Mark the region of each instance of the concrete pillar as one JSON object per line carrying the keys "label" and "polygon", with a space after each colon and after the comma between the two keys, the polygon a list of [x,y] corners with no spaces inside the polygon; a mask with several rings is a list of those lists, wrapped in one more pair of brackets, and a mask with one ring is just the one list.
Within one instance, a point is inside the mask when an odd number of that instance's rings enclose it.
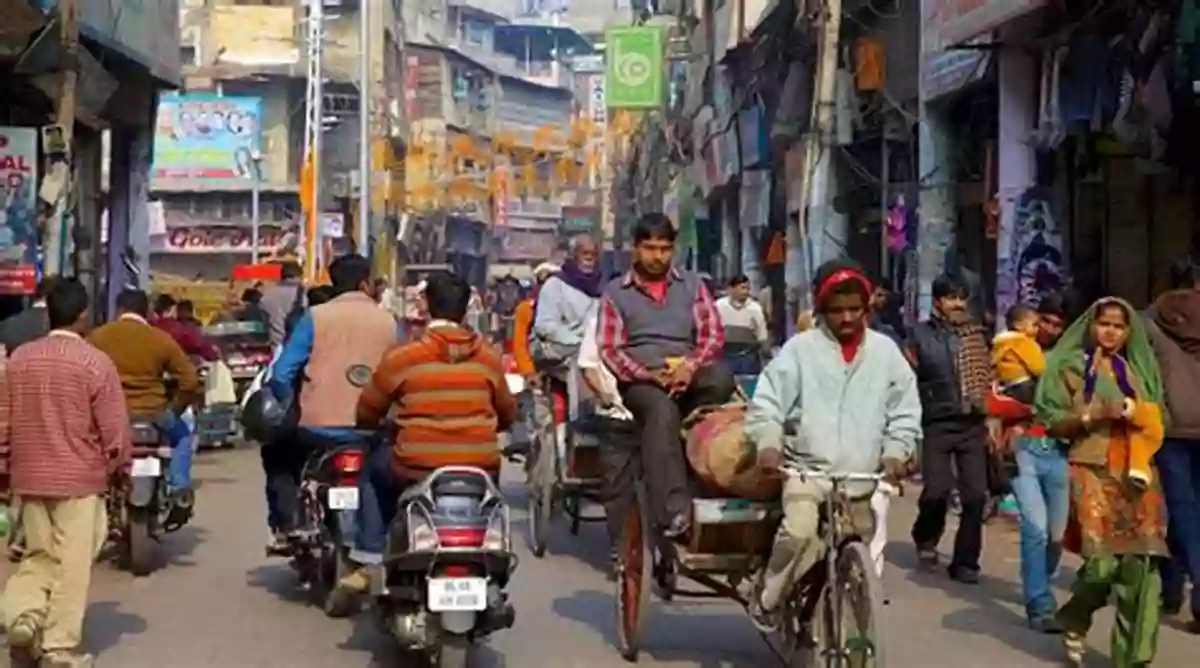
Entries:
{"label": "concrete pillar", "polygon": [[106,290],[106,312],[109,320],[116,316],[116,296],[124,288],[125,272],[123,260],[124,249],[128,243],[128,232],[130,212],[129,202],[131,173],[130,169],[133,138],[133,132],[126,126],[114,126],[111,131],[110,170],[108,209],[107,267]]}
{"label": "concrete pillar", "polygon": [[945,269],[947,251],[954,247],[957,221],[957,182],[955,176],[953,137],[948,121],[937,107],[922,98],[919,111],[919,196],[917,248],[917,308],[920,319],[928,317],[932,307],[932,283]]}
{"label": "concrete pillar", "polygon": [[1036,156],[1029,139],[1034,126],[1037,109],[1036,90],[1038,78],[1036,57],[1025,50],[1013,48],[998,51],[998,78],[999,93],[998,126],[998,165],[997,181],[1000,210],[999,232],[997,242],[997,273],[996,294],[997,318],[1001,319],[1008,310],[1019,298],[1015,233],[1017,200],[1036,182]]}

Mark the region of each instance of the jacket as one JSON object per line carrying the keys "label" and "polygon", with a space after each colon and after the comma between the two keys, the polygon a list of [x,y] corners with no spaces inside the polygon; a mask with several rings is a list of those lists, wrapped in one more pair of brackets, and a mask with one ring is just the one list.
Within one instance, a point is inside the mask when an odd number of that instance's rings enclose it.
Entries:
{"label": "jacket", "polygon": [[541,287],[538,292],[534,320],[534,336],[545,342],[567,347],[577,347],[582,343],[584,323],[589,315],[596,309],[598,300],[573,287],[560,277],[552,275]]}
{"label": "jacket", "polygon": [[1035,379],[1045,374],[1046,360],[1041,348],[1035,339],[1021,332],[1007,331],[999,334],[994,338],[992,348],[992,361],[997,381],[1003,384],[1010,384],[1029,379]]}
{"label": "jacket", "polygon": [[[1155,321],[1160,312],[1157,304],[1146,313],[1147,331],[1161,370],[1165,392],[1166,438],[1200,440],[1200,356],[1188,353],[1182,346],[1180,340],[1172,337]],[[1200,292],[1184,293],[1180,292],[1162,294],[1158,303],[1164,303],[1168,300],[1193,300],[1200,303]],[[1200,347],[1194,340],[1190,342],[1194,347]],[[1193,339],[1199,339],[1200,335],[1198,331]],[[1200,328],[1200,322],[1194,325]]]}
{"label": "jacket", "polygon": [[971,414],[964,406],[957,359],[959,346],[958,337],[948,328],[935,318],[913,326],[907,344],[916,372],[918,389],[921,401],[923,422],[927,424],[966,417]]}
{"label": "jacket", "polygon": [[367,373],[376,368],[386,351],[397,343],[398,333],[394,319],[365,294],[357,291],[343,294],[324,304],[314,307],[299,320],[273,367],[269,383],[274,395],[281,397],[291,397],[300,379],[299,426],[309,428],[348,428],[355,426],[355,410],[361,389],[352,383],[348,375],[354,367],[363,367]]}
{"label": "jacket", "polygon": [[298,302],[301,307],[305,305],[304,285],[297,281],[282,281],[264,289],[260,304],[267,316],[269,325],[269,332],[272,345],[281,345],[286,335],[285,327],[286,321],[293,308]]}
{"label": "jacket", "polygon": [[396,347],[386,354],[358,399],[357,414],[359,424],[375,424],[391,411],[397,429],[393,459],[395,473],[408,480],[420,479],[437,468],[450,465],[473,466],[498,474],[501,461],[496,432],[508,429],[518,418],[517,404],[507,385],[499,356],[479,335],[457,324],[434,320],[419,340]]}
{"label": "jacket", "polygon": [[[129,413],[135,417],[156,417],[169,407],[180,416],[197,396],[200,386],[196,369],[178,343],[167,333],[135,316],[125,315],[113,322],[103,325],[92,332],[88,340],[112,360],[119,374]],[[169,398],[164,380],[164,374],[175,380],[176,390],[173,398]]]}
{"label": "jacket", "polygon": [[[895,343],[885,335],[868,330],[852,362],[845,362],[840,344],[822,326],[792,337],[760,375],[747,417],[745,434],[759,448],[783,448],[788,459],[802,467],[845,473],[872,473],[878,471],[884,457],[907,461],[912,456],[921,433],[922,407],[913,370]],[[851,491],[868,494],[871,490],[857,484]],[[796,436],[784,438],[789,431]]]}

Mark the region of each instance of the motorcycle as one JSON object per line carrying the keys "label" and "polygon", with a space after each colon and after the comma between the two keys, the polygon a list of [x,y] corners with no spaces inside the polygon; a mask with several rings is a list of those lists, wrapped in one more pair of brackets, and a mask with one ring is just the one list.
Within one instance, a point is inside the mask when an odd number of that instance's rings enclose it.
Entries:
{"label": "motorcycle", "polygon": [[131,426],[133,456],[129,474],[116,484],[110,497],[110,517],[114,518],[113,532],[118,548],[118,564],[136,576],[149,575],[155,568],[155,547],[164,534],[177,531],[185,526],[190,518],[190,511],[185,514],[178,512],[176,501],[168,492],[165,473],[173,456],[165,434],[152,422],[134,421]]}
{"label": "motorcycle", "polygon": [[518,561],[511,547],[509,510],[497,485],[485,471],[470,467],[443,467],[408,489],[400,497],[397,514],[390,526],[387,549],[382,564],[374,569],[371,580],[371,593],[379,622],[406,650],[424,653],[431,665],[440,668],[464,668],[476,641],[496,631],[513,627],[516,616],[505,589]]}
{"label": "motorcycle", "polygon": [[268,546],[267,556],[290,557],[290,565],[298,575],[301,588],[312,593],[315,602],[331,616],[335,614],[332,593],[337,583],[349,570],[349,551],[353,536],[354,516],[359,506],[358,476],[364,467],[369,441],[374,432],[359,433],[360,441],[350,443],[334,443],[313,453],[304,466],[299,487],[299,506],[300,521],[298,530],[289,535],[285,547]]}

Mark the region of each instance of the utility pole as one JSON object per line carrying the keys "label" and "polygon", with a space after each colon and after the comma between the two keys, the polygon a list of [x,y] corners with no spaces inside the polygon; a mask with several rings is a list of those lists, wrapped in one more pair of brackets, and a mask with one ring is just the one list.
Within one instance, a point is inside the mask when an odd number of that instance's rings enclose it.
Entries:
{"label": "utility pole", "polygon": [[312,160],[311,179],[311,205],[306,220],[304,240],[306,245],[306,274],[310,281],[320,276],[323,269],[324,237],[322,228],[321,179],[321,154],[324,117],[323,68],[323,0],[308,0],[306,55],[307,70],[306,79],[304,161]]}
{"label": "utility pole", "polygon": [[[831,150],[835,143],[835,97],[842,9],[842,0],[823,0],[820,16],[821,31],[818,38],[818,57],[812,118],[812,126],[804,141],[804,169],[801,176],[802,202],[798,212],[800,241],[803,245],[804,284],[817,267],[811,266],[814,261],[813,240],[808,237],[809,221],[814,212],[824,209],[833,157]],[[808,305],[808,290],[801,290],[800,298],[801,308]],[[816,201],[814,193],[820,195],[823,201]],[[814,188],[818,184],[822,185],[820,189]]]}
{"label": "utility pole", "polygon": [[[73,214],[73,166],[74,127],[76,115],[76,91],[79,63],[79,43],[78,0],[61,0],[59,4],[60,84],[59,94],[55,104],[55,126],[58,130],[45,139],[43,149],[48,157],[47,182],[57,181],[58,191],[53,197],[54,207],[45,225],[44,270],[45,275],[63,275],[70,261],[68,253],[71,243],[71,218]],[[50,200],[49,193],[43,192]]]}
{"label": "utility pole", "polygon": [[370,134],[370,115],[373,84],[371,75],[370,22],[370,10],[371,0],[364,0],[360,4],[360,109],[359,183],[359,214],[357,218],[357,246],[360,256],[369,257],[370,214],[372,182]]}

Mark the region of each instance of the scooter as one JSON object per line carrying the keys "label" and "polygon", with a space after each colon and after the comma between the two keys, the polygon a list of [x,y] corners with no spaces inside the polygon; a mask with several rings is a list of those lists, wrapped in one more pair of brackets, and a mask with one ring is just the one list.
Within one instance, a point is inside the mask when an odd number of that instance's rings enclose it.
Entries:
{"label": "scooter", "polygon": [[440,668],[465,668],[475,642],[498,630],[512,628],[516,616],[505,590],[518,561],[512,550],[509,511],[496,484],[484,470],[470,467],[445,467],[432,472],[424,481],[406,490],[400,497],[397,515],[391,525],[383,563],[372,571],[371,588],[374,609],[381,626],[406,650],[423,652],[432,666]]}
{"label": "scooter", "polygon": [[165,475],[173,455],[165,434],[152,422],[136,421],[131,424],[133,456],[128,477],[118,481],[110,496],[110,514],[113,518],[113,532],[119,549],[117,562],[136,576],[148,575],[154,571],[156,545],[164,534],[177,531],[187,524],[190,512],[181,519],[173,499],[168,493]]}

